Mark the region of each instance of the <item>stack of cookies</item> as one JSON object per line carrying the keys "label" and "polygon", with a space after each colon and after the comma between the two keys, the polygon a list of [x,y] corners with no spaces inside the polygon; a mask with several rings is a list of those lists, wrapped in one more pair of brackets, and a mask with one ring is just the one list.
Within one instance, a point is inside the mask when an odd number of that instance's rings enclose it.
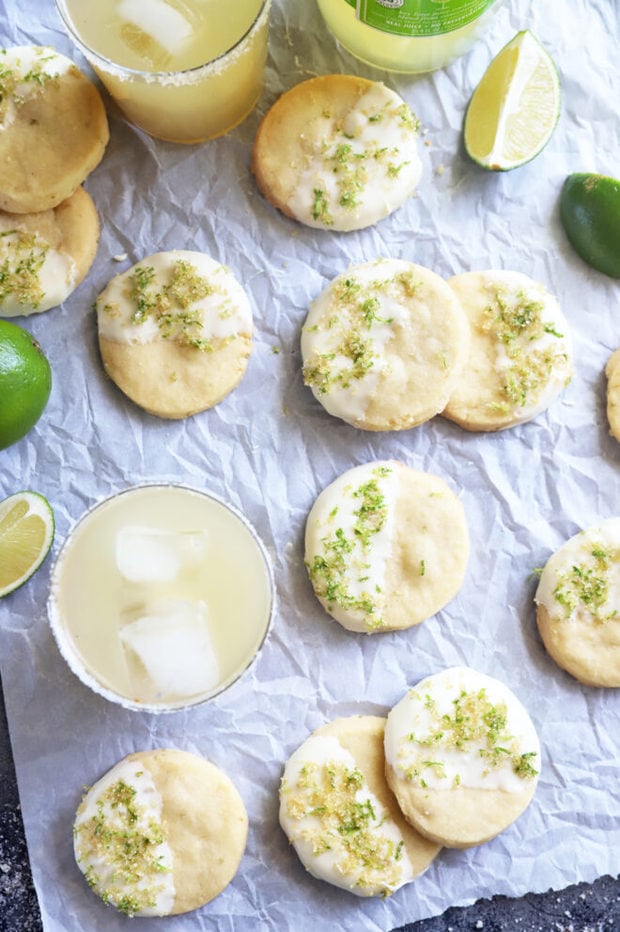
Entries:
{"label": "stack of cookies", "polygon": [[97,88],[70,60],[49,47],[23,46],[3,50],[0,77],[0,261],[3,273],[0,289],[0,317],[24,316],[47,310],[62,303],[85,277],[95,257],[99,235],[99,222],[94,203],[81,185],[102,159],[109,137],[108,123],[104,104]]}
{"label": "stack of cookies", "polygon": [[535,728],[517,697],[501,681],[466,667],[453,667],[432,675],[415,685],[383,718],[363,715],[337,719],[313,732],[291,756],[284,769],[280,790],[280,823],[306,869],[315,876],[360,896],[390,895],[420,875],[443,848],[467,848],[486,842],[510,826],[526,808],[534,796],[540,770],[540,747]]}

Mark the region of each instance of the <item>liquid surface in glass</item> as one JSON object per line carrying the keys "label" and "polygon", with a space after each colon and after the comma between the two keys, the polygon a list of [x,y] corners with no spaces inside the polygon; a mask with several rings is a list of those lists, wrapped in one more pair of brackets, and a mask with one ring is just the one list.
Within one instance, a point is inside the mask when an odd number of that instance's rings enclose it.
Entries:
{"label": "liquid surface in glass", "polygon": [[252,25],[261,6],[260,0],[183,0],[66,0],[66,7],[76,32],[84,43],[95,52],[123,67],[149,72],[180,71],[196,67],[211,61],[233,47]]}
{"label": "liquid surface in glass", "polygon": [[52,622],[61,628],[60,640],[101,686],[135,703],[176,705],[199,701],[235,679],[252,660],[266,633],[271,611],[271,580],[263,551],[242,519],[217,500],[188,489],[171,486],[148,486],[126,491],[95,508],[78,523],[64,547],[53,573],[51,605]]}

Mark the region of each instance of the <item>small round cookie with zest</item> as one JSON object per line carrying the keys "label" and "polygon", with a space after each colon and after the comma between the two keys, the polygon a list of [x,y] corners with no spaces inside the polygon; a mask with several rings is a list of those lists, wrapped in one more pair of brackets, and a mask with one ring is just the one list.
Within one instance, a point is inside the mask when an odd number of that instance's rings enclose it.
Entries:
{"label": "small round cookie with zest", "polygon": [[290,757],[285,766],[280,788],[280,824],[303,864],[313,876],[362,897],[388,896],[423,873],[441,848],[419,835],[405,820],[385,780],[383,742],[385,719],[381,717],[358,715],[334,720],[313,732]]}
{"label": "small round cookie with zest", "polygon": [[310,227],[339,231],[353,231],[373,225],[403,205],[414,193],[421,175],[422,165],[417,149],[419,121],[402,97],[382,83],[355,76],[337,74],[317,77],[300,83],[282,95],[264,116],[257,133],[252,153],[252,168],[259,190],[268,201],[286,215]]}
{"label": "small round cookie with zest", "polygon": [[328,613],[346,629],[367,634],[405,629],[422,622],[438,612],[457,594],[463,582],[469,555],[469,536],[464,509],[458,497],[440,477],[415,470],[398,461],[374,461],[346,471],[321,492],[308,515],[305,536],[305,563],[315,594]]}
{"label": "small round cookie with zest", "polygon": [[107,903],[129,916],[167,916],[193,911],[218,896],[232,880],[244,854],[248,830],[248,819],[244,804],[232,781],[214,764],[194,754],[174,749],[160,749],[131,754],[119,762],[86,792],[78,809],[74,824],[74,850],[76,861],[91,889]]}
{"label": "small round cookie with zest", "polygon": [[406,818],[424,836],[447,847],[465,848],[486,842],[507,828],[523,813],[533,798],[540,770],[540,746],[536,731],[527,711],[507,686],[498,680],[467,667],[452,667],[423,679],[400,700],[388,714],[385,735],[386,778]]}
{"label": "small round cookie with zest", "polygon": [[111,279],[95,303],[100,351],[105,372],[129,398],[147,411],[163,418],[180,419],[207,409],[218,403],[237,386],[245,372],[252,347],[253,325],[251,306],[244,290],[228,268],[203,253],[187,250],[173,250],[152,255]]}
{"label": "small round cookie with zest", "polygon": [[602,521],[571,537],[549,558],[541,574],[535,596],[537,624],[546,650],[560,667],[586,685],[605,687],[620,687],[620,518],[614,517]]}
{"label": "small round cookie with zest", "polygon": [[313,302],[302,329],[301,344],[304,381],[327,412],[360,429],[375,431],[405,430],[420,425],[443,410],[456,386],[467,357],[469,345],[469,325],[457,297],[443,278],[426,268],[406,260],[383,258],[352,266],[335,278]]}

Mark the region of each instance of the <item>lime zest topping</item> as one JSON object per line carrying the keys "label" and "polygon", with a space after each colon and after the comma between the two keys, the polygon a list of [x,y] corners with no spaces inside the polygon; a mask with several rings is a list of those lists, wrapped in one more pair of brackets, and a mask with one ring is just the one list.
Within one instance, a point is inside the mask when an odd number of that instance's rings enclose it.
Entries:
{"label": "lime zest topping", "polygon": [[104,790],[97,800],[96,811],[91,818],[76,825],[74,831],[77,842],[78,862],[97,860],[113,870],[108,886],[90,863],[84,872],[87,882],[105,901],[130,917],[144,909],[153,909],[157,903],[157,894],[164,888],[156,877],[171,870],[164,862],[160,846],[166,842],[162,827],[153,817],[148,817],[137,801],[137,789],[120,778]]}
{"label": "lime zest topping", "polygon": [[[420,696],[413,689],[411,694],[430,714],[430,725],[423,736],[412,732],[407,735],[401,749],[400,756],[408,758],[404,774],[408,780],[426,788],[424,774],[430,767],[437,779],[446,779],[445,762],[427,758],[425,752],[427,748],[478,754],[485,762],[486,772],[508,765],[517,776],[524,779],[531,779],[538,774],[531,762],[537,755],[536,751],[521,753],[517,738],[509,733],[507,726],[507,708],[505,702],[491,703],[484,687],[476,691],[461,690],[458,696],[452,700],[452,712],[441,714],[430,695]],[[412,761],[410,756],[412,743],[419,748]]]}
{"label": "lime zest topping", "polygon": [[601,545],[594,544],[583,562],[571,565],[570,569],[558,576],[558,581],[553,593],[555,600],[564,610],[565,620],[569,618],[582,606],[596,624],[602,624],[616,617],[618,613],[616,608],[606,611],[601,611],[607,602],[609,594],[609,575],[613,566],[617,564],[620,555],[615,551],[610,551]]}
{"label": "lime zest topping", "polygon": [[533,300],[522,292],[512,295],[498,288],[492,301],[485,309],[480,327],[483,333],[489,334],[502,346],[511,364],[503,370],[504,379],[501,389],[506,401],[493,403],[495,408],[508,411],[510,406],[521,407],[536,401],[548,383],[549,377],[556,365],[565,365],[568,356],[564,351],[558,352],[551,347],[535,345],[547,334],[558,339],[564,338],[553,325],[543,320],[544,306],[541,301]]}
{"label": "lime zest topping", "polygon": [[383,298],[392,298],[397,301],[408,300],[415,295],[420,285],[411,271],[402,271],[391,277],[363,283],[352,274],[334,280],[331,287],[332,298],[338,305],[338,312],[322,324],[318,324],[313,330],[337,328],[338,336],[332,351],[322,353],[314,352],[303,367],[304,384],[314,389],[319,394],[327,394],[338,389],[348,389],[357,381],[364,379],[374,368],[376,357],[372,330],[377,325],[390,326],[395,322],[393,317],[382,314]]}
{"label": "lime zest topping", "polygon": [[[134,325],[141,325],[148,319],[153,319],[158,325],[161,337],[204,351],[211,351],[214,344],[200,335],[203,325],[200,310],[191,307],[206,297],[218,291],[217,286],[200,274],[193,264],[182,258],[174,262],[168,282],[158,289],[156,272],[153,266],[137,266],[129,275],[129,297],[134,308],[130,321]],[[114,313],[114,306],[105,305],[102,310]]]}
{"label": "lime zest topping", "polygon": [[[379,164],[387,179],[395,179],[408,161],[398,161],[401,152],[398,146],[378,146],[374,143],[357,150],[351,143],[359,136],[359,131],[347,132],[343,125],[337,125],[334,130],[338,138],[335,145],[322,144],[320,154],[324,165],[335,179],[336,189],[332,195],[322,188],[313,187],[310,208],[313,220],[327,226],[333,225],[332,202],[348,210],[353,210],[360,205],[362,194],[370,182],[369,165]],[[368,124],[379,124],[387,117],[395,118],[401,128],[416,136],[419,131],[419,121],[406,102],[398,105],[388,101],[378,110],[367,115]]]}
{"label": "lime zest topping", "polygon": [[364,588],[358,596],[352,593],[350,587],[350,578],[357,573],[357,582],[367,581],[368,555],[374,536],[381,531],[387,519],[388,509],[387,502],[378,481],[392,472],[388,466],[378,466],[373,471],[373,478],[353,490],[351,494],[360,501],[359,507],[353,512],[356,518],[351,536],[347,536],[343,528],[339,526],[332,534],[324,536],[321,542],[322,552],[315,555],[311,564],[307,564],[307,569],[317,597],[324,600],[329,609],[336,605],[345,610],[359,612],[364,616],[364,624],[369,631],[380,628],[384,623],[379,613],[379,602],[377,596],[381,595],[380,587],[373,593]]}
{"label": "lime zest topping", "polygon": [[402,875],[403,841],[392,838],[381,832],[384,816],[377,812],[368,793],[366,780],[358,767],[349,767],[341,761],[329,761],[323,764],[308,762],[301,768],[295,785],[283,782],[281,791],[285,798],[286,812],[291,819],[300,822],[310,816],[318,821],[319,825],[300,829],[300,836],[310,841],[316,857],[328,851],[335,860],[336,869],[344,876],[354,878],[355,886],[364,888],[380,885],[386,895],[400,883]]}
{"label": "lime zest topping", "polygon": [[0,232],[0,247],[5,256],[0,265],[0,305],[12,294],[19,305],[37,308],[45,296],[40,280],[39,274],[47,256],[49,245],[34,235],[17,229]]}

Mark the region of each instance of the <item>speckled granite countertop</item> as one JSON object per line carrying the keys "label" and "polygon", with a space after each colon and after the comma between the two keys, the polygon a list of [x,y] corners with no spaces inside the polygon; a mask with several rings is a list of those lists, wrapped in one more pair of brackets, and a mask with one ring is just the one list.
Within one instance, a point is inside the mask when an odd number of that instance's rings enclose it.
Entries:
{"label": "speckled granite countertop", "polygon": [[[496,896],[491,900],[481,900],[471,907],[449,909],[443,915],[404,926],[397,932],[468,932],[473,929],[488,932],[609,932],[620,930],[620,879],[605,877],[592,884],[578,884],[560,892],[552,892],[542,895],[529,895],[519,900]],[[41,932],[42,926],[32,881],[19,804],[18,793],[4,706],[4,699],[0,692],[0,932]],[[146,932],[146,920],[140,920],[138,932]],[[161,920],[155,920],[158,929],[162,929]]]}

